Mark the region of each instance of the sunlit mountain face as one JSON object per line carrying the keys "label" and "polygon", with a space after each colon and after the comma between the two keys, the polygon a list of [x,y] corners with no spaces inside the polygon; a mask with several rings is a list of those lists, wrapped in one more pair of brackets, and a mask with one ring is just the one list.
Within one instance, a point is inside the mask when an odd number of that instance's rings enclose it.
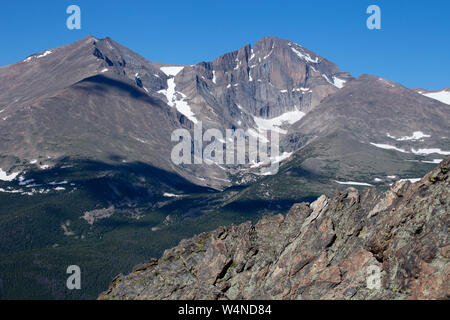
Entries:
{"label": "sunlit mountain face", "polygon": [[[0,69],[0,298],[24,298],[77,299],[96,298],[117,274],[130,272],[134,265],[159,256],[182,239],[225,225],[256,221],[265,215],[286,214],[295,203],[315,201],[322,194],[331,194],[337,189],[373,187],[385,191],[398,181],[417,181],[450,154],[450,107],[446,89],[439,91],[412,90],[392,81],[372,75],[352,76],[327,59],[292,41],[270,37],[221,56],[213,61],[189,65],[169,65],[151,62],[109,38],[99,39],[91,36],[65,46],[47,50]],[[246,144],[252,139],[264,142],[266,132],[277,132],[278,144],[269,146],[266,160],[256,157],[248,150],[243,153],[243,163],[226,161],[227,130],[241,133]],[[179,164],[173,161],[173,151],[179,141],[172,137],[177,130],[185,130],[193,139],[189,155],[191,162]],[[65,267],[76,264],[83,267],[87,289],[70,291],[60,284],[66,281]],[[224,161],[207,161],[204,152],[213,141],[224,143]],[[210,140],[204,137],[210,128],[223,135]],[[200,131],[201,146],[193,141]],[[278,170],[265,170],[275,163]],[[236,142],[230,149],[239,148]]]}

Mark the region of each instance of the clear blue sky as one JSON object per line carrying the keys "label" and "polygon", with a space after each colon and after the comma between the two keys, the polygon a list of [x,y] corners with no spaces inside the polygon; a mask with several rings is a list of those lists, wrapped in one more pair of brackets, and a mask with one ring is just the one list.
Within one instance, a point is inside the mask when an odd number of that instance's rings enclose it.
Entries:
{"label": "clear blue sky", "polygon": [[[108,36],[152,61],[177,64],[192,64],[202,61],[209,61],[224,53],[235,50],[246,44],[255,42],[264,36],[275,36],[299,43],[335,63],[343,70],[347,70],[355,76],[365,73],[381,76],[413,88],[439,89],[450,85],[450,0],[339,0],[295,0],[291,1],[239,0],[183,0],[160,1],[146,0],[111,1],[93,0],[44,0],[40,1],[16,0],[2,2],[0,10],[0,27],[1,37],[0,66],[17,62],[30,54],[67,44],[91,34],[99,38]],[[82,12],[82,30],[68,30],[66,26],[66,7],[71,4],[80,5]],[[371,4],[380,5],[382,16],[382,30],[373,31],[366,28],[366,8]]]}

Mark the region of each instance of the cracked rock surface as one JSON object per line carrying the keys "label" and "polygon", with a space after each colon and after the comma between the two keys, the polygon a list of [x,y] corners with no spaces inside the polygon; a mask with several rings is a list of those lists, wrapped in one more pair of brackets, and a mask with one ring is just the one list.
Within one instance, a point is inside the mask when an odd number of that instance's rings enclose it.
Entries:
{"label": "cracked rock surface", "polygon": [[[449,181],[450,157],[419,181],[413,184],[407,181],[398,182],[382,195],[371,188],[360,192],[352,187],[343,192],[337,192],[330,197],[322,196],[312,204],[304,203],[294,205],[286,216],[278,215],[265,217],[254,225],[249,222],[236,226],[228,226],[181,241],[178,246],[166,251],[159,260],[153,259],[137,267],[129,275],[116,277],[108,290],[100,295],[99,299],[446,299],[450,296],[449,287],[449,256],[450,252],[449,229],[449,208],[450,194]],[[375,266],[380,270],[381,285],[379,289],[369,289],[367,285],[370,270]]]}

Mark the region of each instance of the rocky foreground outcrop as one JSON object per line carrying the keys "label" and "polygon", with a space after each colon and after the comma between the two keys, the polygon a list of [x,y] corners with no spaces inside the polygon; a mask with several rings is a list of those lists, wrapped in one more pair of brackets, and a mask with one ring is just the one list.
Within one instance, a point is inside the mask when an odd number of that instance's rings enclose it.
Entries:
{"label": "rocky foreground outcrop", "polygon": [[[449,258],[450,252],[449,229],[450,198],[449,177],[450,157],[418,182],[413,184],[407,181],[396,182],[387,192],[381,194],[370,188],[360,192],[350,187],[344,192],[337,192],[330,198],[323,196],[311,204],[305,203],[294,205],[286,216],[279,215],[262,218],[255,226],[249,222],[236,226],[223,227],[180,242],[178,246],[166,251],[160,260],[153,259],[135,268],[131,274],[117,277],[106,292],[100,295],[99,299],[448,299],[450,295],[449,284]],[[380,269],[381,287],[371,286],[378,275],[370,273]]]}

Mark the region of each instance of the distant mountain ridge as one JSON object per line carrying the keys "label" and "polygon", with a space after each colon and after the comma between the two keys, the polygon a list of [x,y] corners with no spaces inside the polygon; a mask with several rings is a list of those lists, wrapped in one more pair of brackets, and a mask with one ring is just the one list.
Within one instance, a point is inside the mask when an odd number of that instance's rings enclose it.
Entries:
{"label": "distant mountain ridge", "polygon": [[[335,64],[294,42],[273,37],[266,37],[252,45],[247,45],[236,51],[225,54],[211,62],[203,62],[190,66],[174,66],[150,62],[109,38],[100,39],[90,36],[72,44],[33,55],[20,62],[0,69],[1,84],[0,107],[2,118],[0,124],[2,156],[0,166],[6,170],[15,167],[21,171],[27,167],[26,163],[37,160],[44,166],[53,164],[61,157],[85,157],[106,160],[114,156],[127,161],[143,161],[181,175],[194,183],[221,189],[238,181],[243,172],[255,172],[249,166],[236,168],[211,165],[178,167],[170,163],[170,132],[178,128],[191,128],[200,120],[205,128],[217,128],[223,131],[229,128],[243,128],[248,134],[257,135],[268,128],[277,129],[283,123],[281,153],[289,155],[299,150],[310,139],[312,132],[307,127],[315,126],[315,133],[324,132],[324,121],[337,122],[333,119],[345,110],[337,110],[327,118],[313,110],[329,98],[342,104],[342,89],[355,80],[348,72],[341,72]],[[420,99],[407,88],[396,99],[402,103],[408,99],[415,110],[409,114],[397,113],[385,128],[386,133],[406,136],[423,129],[417,124],[422,122],[421,104],[430,105],[432,100]],[[439,114],[433,122],[423,122],[436,132],[448,131],[448,108],[440,106],[427,109]],[[379,77],[379,97],[395,93],[400,86]],[[356,89],[359,94],[369,89],[370,77],[361,76],[356,83],[361,85]],[[360,113],[354,123],[360,123],[378,116]],[[373,139],[381,124],[374,119],[369,126]],[[434,146],[449,145],[432,136]],[[408,126],[396,127],[404,115]],[[359,101],[351,101],[352,93],[346,98],[353,107]],[[373,100],[382,115],[384,106]],[[311,121],[299,121],[305,113]],[[79,108],[84,105],[92,105],[91,110]],[[54,118],[58,114],[66,114],[65,118]],[[103,142],[94,148],[95,140]],[[101,105],[108,107],[102,111]],[[120,94],[117,100],[114,94]]]}
{"label": "distant mountain ridge", "polygon": [[[450,154],[450,106],[386,79],[363,74],[356,79],[329,60],[289,40],[267,37],[210,61],[191,65],[171,65],[151,62],[109,38],[99,39],[91,36],[68,45],[34,54],[14,64],[0,68],[0,224],[0,298],[73,299],[93,298],[105,289],[114,275],[130,271],[132,266],[151,257],[156,257],[185,238],[226,225],[258,220],[265,215],[286,214],[295,202],[313,202],[321,195],[344,189],[351,185],[358,189],[369,185],[384,192],[400,181],[416,181]],[[171,161],[171,152],[176,143],[170,137],[176,129],[186,129],[192,137],[196,124],[202,123],[203,133],[208,129],[235,130],[247,138],[261,138],[267,130],[276,131],[280,138],[278,156],[269,153],[269,161],[245,158],[245,165],[208,162],[177,165]],[[86,269],[86,291],[65,291],[64,269],[75,261]],[[262,172],[271,162],[279,165],[279,171]]]}

